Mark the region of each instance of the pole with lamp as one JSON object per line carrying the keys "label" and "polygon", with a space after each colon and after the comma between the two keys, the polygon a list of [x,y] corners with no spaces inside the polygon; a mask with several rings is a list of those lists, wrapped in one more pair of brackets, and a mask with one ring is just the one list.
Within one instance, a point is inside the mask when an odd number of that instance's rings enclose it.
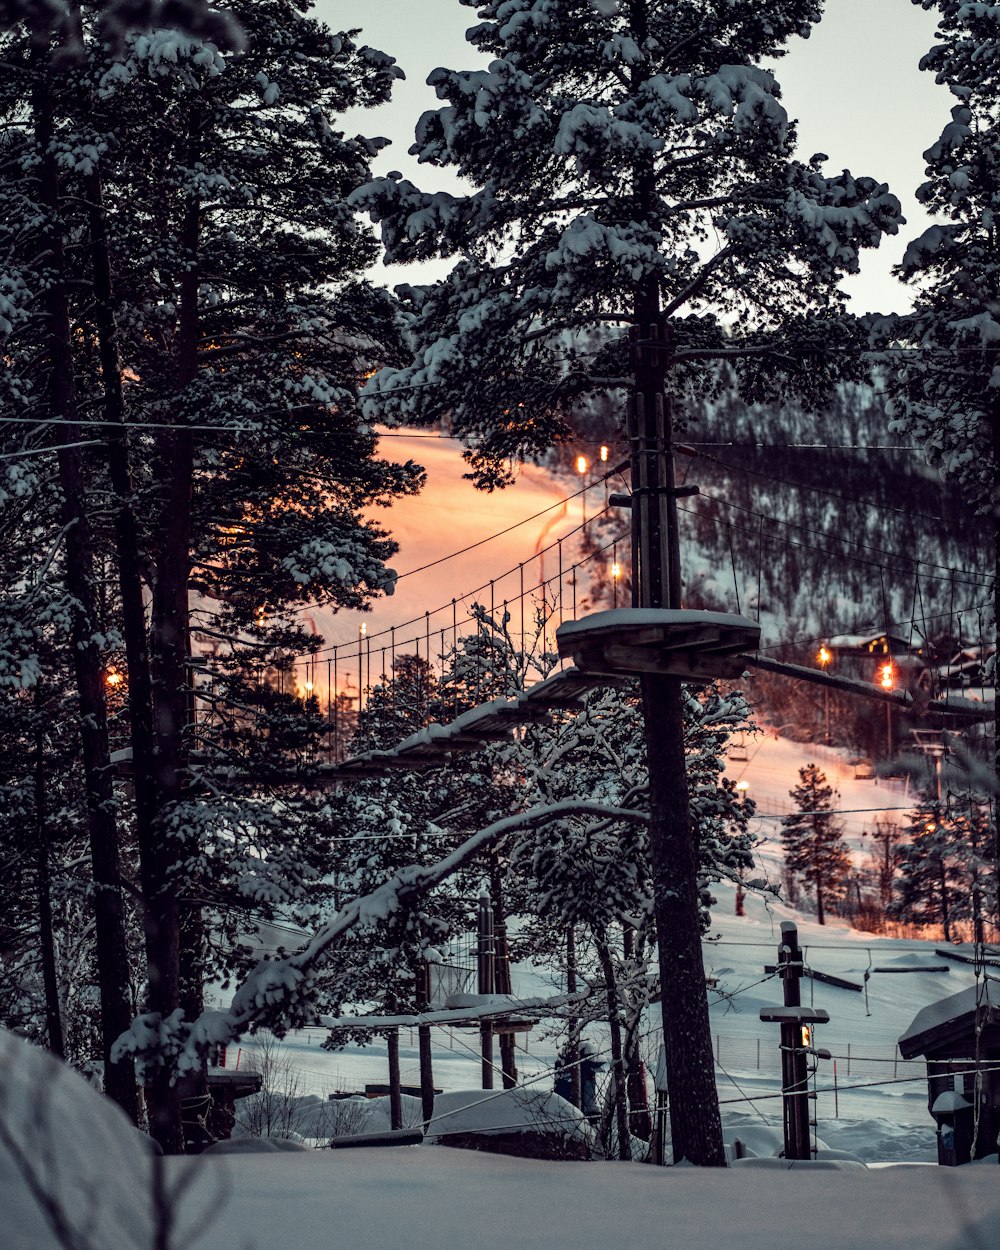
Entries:
{"label": "pole with lamp", "polygon": [[359,626],[358,659],[358,680],[359,694],[358,692],[359,716],[362,710],[362,702],[364,686],[363,673],[363,647],[367,632],[367,626],[366,622],[361,622]]}
{"label": "pole with lamp", "polygon": [[581,478],[583,483],[582,498],[582,525],[584,529],[587,522],[586,508],[587,474],[589,463],[585,456],[581,454],[576,459],[575,464],[577,471]]}
{"label": "pole with lamp", "polygon": [[[825,743],[828,747],[831,741],[830,726],[829,686],[824,686],[825,733]],[[833,656],[829,648],[823,642],[819,649],[816,658],[825,675]]]}
{"label": "pole with lamp", "polygon": [[[890,659],[879,666],[879,680],[881,688],[888,692],[893,691],[895,684],[895,676],[894,667]],[[892,759],[893,751],[892,702],[886,701],[886,718],[888,755]]]}

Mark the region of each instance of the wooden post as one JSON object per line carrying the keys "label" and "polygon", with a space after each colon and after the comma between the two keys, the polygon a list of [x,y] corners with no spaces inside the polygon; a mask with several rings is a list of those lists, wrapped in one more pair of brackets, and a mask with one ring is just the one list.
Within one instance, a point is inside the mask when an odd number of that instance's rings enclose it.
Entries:
{"label": "wooden post", "polygon": [[[493,946],[493,912],[488,895],[484,891],[479,899],[477,961],[478,979],[478,994],[489,995],[495,992]],[[482,1088],[491,1090],[494,1086],[493,1026],[491,1020],[483,1020],[480,1028],[482,1063]]]}
{"label": "wooden post", "polygon": [[[781,1052],[785,1159],[803,1160],[811,1158],[809,1127],[809,1113],[807,1059],[802,1040],[802,1024],[793,1020],[781,1022]],[[801,1007],[802,957],[798,942],[797,927],[793,922],[781,922],[782,941],[778,952],[779,972],[783,982],[785,1007]]]}
{"label": "wooden post", "polygon": [[[433,1116],[434,1098],[434,1088],[431,1045],[431,1027],[427,1024],[419,1024],[418,1029],[418,1050],[419,1054],[422,1115],[425,1130]],[[430,1002],[430,966],[424,960],[418,977],[417,994],[417,1002],[418,1012],[423,1013],[428,1010]]]}
{"label": "wooden post", "polygon": [[[567,1061],[571,1066],[571,1103],[578,1108],[582,1107],[582,1087],[580,1067],[579,1028],[579,1019],[574,1016],[569,1019],[568,1042],[566,1053]],[[577,976],[577,961],[575,931],[571,924],[567,932],[567,994],[574,995],[578,990]]]}
{"label": "wooden post", "polygon": [[387,1043],[389,1076],[390,1126],[394,1131],[403,1127],[399,1051],[399,1028],[393,1028],[387,1032]]}

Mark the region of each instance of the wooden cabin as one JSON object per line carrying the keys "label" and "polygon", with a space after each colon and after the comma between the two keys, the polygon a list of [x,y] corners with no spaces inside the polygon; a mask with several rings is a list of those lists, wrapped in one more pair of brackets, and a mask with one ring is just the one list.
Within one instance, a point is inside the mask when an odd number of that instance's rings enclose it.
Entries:
{"label": "wooden cabin", "polygon": [[[952,1167],[996,1153],[1000,1124],[1000,981],[986,977],[980,984],[923,1007],[897,1043],[903,1059],[926,1057],[928,1074],[928,1108],[937,1123],[938,1164]],[[977,1047],[977,1027],[981,1028]]]}

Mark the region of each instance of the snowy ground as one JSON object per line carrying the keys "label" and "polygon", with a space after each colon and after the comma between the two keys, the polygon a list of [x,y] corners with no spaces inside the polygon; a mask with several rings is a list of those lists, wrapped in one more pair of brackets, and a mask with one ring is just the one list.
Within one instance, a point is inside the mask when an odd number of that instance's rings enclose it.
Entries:
{"label": "snowy ground", "polygon": [[[867,1160],[868,1170],[787,1169],[781,1161],[750,1162],[722,1172],[603,1163],[539,1163],[430,1145],[167,1160],[166,1174],[182,1223],[171,1250],[271,1250],[279,1244],[425,1250],[471,1240],[483,1250],[518,1245],[546,1250],[606,1250],[648,1244],[684,1250],[798,1250],[998,1250],[1000,1222],[996,1161],[957,1169],[885,1165],[934,1161],[934,1125],[927,1112],[923,1071],[896,1059],[895,1041],[922,1006],[973,984],[972,971],[934,956],[935,944],[877,938],[832,919],[825,927],[783,905],[748,898],[745,917],[736,917],[732,890],[721,886],[705,963],[719,981],[712,1012],[727,1139],[738,1138],[763,1155],[780,1145],[776,1027],[759,1023],[759,1007],[781,1001],[780,984],[763,971],[775,956],[781,919],[796,920],[809,966],[865,984],[867,994],[806,980],[803,999],[829,1011],[831,1019],[815,1039],[836,1056],[836,1096],[832,1061],[817,1076],[819,1141]],[[85,1250],[145,1250],[153,1245],[148,1200],[150,1161],[114,1108],[69,1073],[55,1077],[46,1056],[0,1034],[0,1190],[5,1194],[3,1247],[45,1250],[59,1245],[10,1153],[2,1130],[14,1131],[78,1225],[90,1227]],[[814,758],[837,786],[854,853],[865,855],[864,828],[878,815],[906,807],[907,796],[893,783],[854,780],[852,770],[834,754],[765,736],[749,744],[749,761],[729,764],[734,777],[744,776],[763,813],[783,813],[799,767]],[[302,1030],[287,1039],[285,1057],[300,1094],[356,1089],[387,1079],[384,1043],[334,1054],[319,1048],[324,1030]],[[439,1030],[434,1057],[435,1083],[449,1091],[475,1090],[481,1073],[475,1033]],[[518,1056],[522,1078],[538,1077],[538,1089],[550,1090],[553,1045],[536,1030]],[[416,1038],[403,1034],[404,1080],[417,1080]],[[781,852],[766,840],[759,849],[763,871],[777,873]],[[545,988],[541,978],[524,969],[516,991],[527,996]],[[880,968],[948,966],[948,972],[889,973]],[[776,821],[761,818],[760,833],[777,836]],[[199,1239],[183,1231],[211,1216]],[[655,1050],[655,1020],[646,1042]]]}
{"label": "snowy ground", "polygon": [[[854,930],[835,917],[822,927],[810,916],[779,903],[748,896],[745,917],[736,917],[732,887],[722,885],[705,956],[707,970],[718,979],[711,1013],[724,1118],[733,1134],[746,1139],[753,1130],[781,1124],[777,1026],[760,1024],[759,1008],[781,1002],[781,982],[764,974],[764,965],[775,961],[781,920],[797,922],[807,965],[867,987],[867,994],[805,980],[802,1001],[829,1011],[831,1022],[816,1031],[816,1044],[833,1052],[834,1060],[820,1064],[815,1083],[819,1139],[831,1147],[850,1151],[870,1162],[935,1161],[934,1124],[927,1110],[924,1064],[899,1060],[896,1042],[920,1007],[975,983],[972,970],[934,955],[935,943],[881,938]],[[788,792],[805,762],[816,761],[838,791],[847,837],[859,864],[868,853],[865,834],[878,818],[900,820],[910,800],[900,781],[857,780],[843,753],[762,734],[747,740],[747,760],[729,763],[730,775],[746,782],[762,816],[757,822],[760,870],[775,881],[780,873],[779,817],[790,809]],[[287,1037],[283,1056],[302,1094],[363,1090],[366,1084],[388,1080],[385,1040],[333,1054],[320,1048],[326,1030],[307,1028]],[[480,1085],[481,1062],[475,1030],[434,1030],[434,1084],[445,1090],[475,1089]],[[551,1090],[555,1048],[540,1025],[529,1036],[519,1035],[518,1063],[520,1079],[534,1082],[539,1090]],[[419,1083],[417,1035],[404,1030],[400,1041],[403,1084]],[[524,997],[562,988],[521,967],[515,988]],[[654,1011],[643,1044],[651,1068],[655,1066],[659,1035]],[[886,968],[932,968],[936,971],[886,972]]]}
{"label": "snowy ground", "polygon": [[720,1171],[602,1163],[542,1163],[431,1146],[219,1156],[166,1160],[159,1206],[175,1222],[167,1237],[150,1198],[154,1162],[118,1109],[38,1049],[0,1032],[0,1191],[4,1196],[2,1245],[18,1250],[155,1250],[270,1250],[285,1245],[362,1250],[428,1250],[470,1243],[484,1250],[505,1250],[513,1244],[536,1250],[611,1250],[657,1245],[673,1250],[798,1250],[979,1250],[996,1250],[1000,1213],[995,1164],[953,1169],[901,1167],[878,1170],[763,1167],[751,1164]]}

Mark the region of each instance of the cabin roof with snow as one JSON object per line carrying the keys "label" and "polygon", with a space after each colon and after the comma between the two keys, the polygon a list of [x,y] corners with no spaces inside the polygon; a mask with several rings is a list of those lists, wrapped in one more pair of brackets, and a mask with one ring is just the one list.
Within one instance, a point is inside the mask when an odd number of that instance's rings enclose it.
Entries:
{"label": "cabin roof with snow", "polygon": [[989,977],[980,984],[941,999],[922,1008],[898,1040],[899,1052],[905,1060],[920,1056],[943,1058],[973,1058],[976,1050],[977,1000],[983,1027],[979,1042],[980,1057],[1000,1058],[1000,982]]}
{"label": "cabin roof with snow", "polygon": [[920,653],[920,648],[907,639],[890,633],[880,632],[868,634],[841,634],[828,639],[826,645],[838,651],[863,655],[903,655],[909,653]]}

